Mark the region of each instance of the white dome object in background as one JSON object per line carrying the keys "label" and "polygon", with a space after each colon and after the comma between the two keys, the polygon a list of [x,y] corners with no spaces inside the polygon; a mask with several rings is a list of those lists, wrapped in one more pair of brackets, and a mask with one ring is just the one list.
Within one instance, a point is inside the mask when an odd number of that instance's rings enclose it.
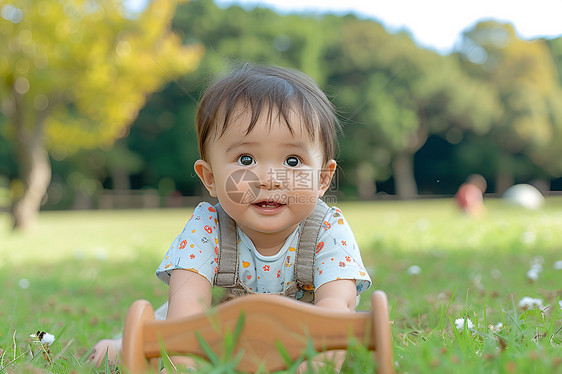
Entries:
{"label": "white dome object in background", "polygon": [[525,208],[534,210],[539,208],[544,205],[544,198],[540,191],[534,187],[528,184],[517,184],[507,189],[503,196],[503,197],[509,204]]}

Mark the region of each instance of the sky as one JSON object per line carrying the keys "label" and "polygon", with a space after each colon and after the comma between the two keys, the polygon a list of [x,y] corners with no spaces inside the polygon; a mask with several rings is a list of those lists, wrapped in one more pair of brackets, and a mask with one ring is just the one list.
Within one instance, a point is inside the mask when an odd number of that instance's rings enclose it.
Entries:
{"label": "sky", "polygon": [[562,0],[412,0],[218,0],[214,1],[221,7],[237,4],[249,9],[257,5],[274,9],[282,13],[307,11],[305,12],[346,14],[352,12],[362,18],[373,19],[383,24],[389,32],[395,32],[406,29],[419,46],[447,54],[453,50],[462,31],[475,25],[479,20],[492,19],[513,24],[520,38],[527,39],[562,36]]}

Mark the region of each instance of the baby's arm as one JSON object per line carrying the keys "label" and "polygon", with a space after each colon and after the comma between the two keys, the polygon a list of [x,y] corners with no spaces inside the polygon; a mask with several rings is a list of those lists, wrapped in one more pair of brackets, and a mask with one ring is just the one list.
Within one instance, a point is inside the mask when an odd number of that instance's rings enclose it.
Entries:
{"label": "baby's arm", "polygon": [[[212,298],[211,285],[207,279],[201,275],[191,271],[185,270],[177,269],[172,271],[170,282],[169,284],[168,309],[167,319],[183,317],[206,311],[211,305]],[[175,366],[179,365],[190,368],[195,367],[195,363],[193,359],[183,356],[174,356],[170,358]]]}
{"label": "baby's arm", "polygon": [[327,308],[333,311],[346,311],[353,312],[355,309],[357,295],[356,284],[355,280],[344,279],[342,280],[337,280],[325,283],[318,288],[315,293],[315,305],[320,307]]}
{"label": "baby's arm", "polygon": [[180,269],[172,270],[169,286],[169,292],[168,299],[169,303],[168,308],[167,319],[182,317],[206,311],[211,305],[212,298],[210,282],[203,276],[192,271]]}

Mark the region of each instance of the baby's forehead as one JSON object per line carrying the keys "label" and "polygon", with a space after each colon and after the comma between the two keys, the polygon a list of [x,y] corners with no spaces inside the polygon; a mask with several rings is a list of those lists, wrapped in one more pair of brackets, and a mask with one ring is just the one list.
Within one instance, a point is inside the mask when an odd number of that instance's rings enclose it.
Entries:
{"label": "baby's forehead", "polygon": [[216,122],[216,130],[215,134],[220,138],[226,132],[240,132],[249,135],[257,129],[261,131],[265,130],[270,131],[277,126],[282,126],[289,130],[291,137],[305,139],[311,141],[318,140],[310,120],[306,118],[302,110],[298,110],[295,105],[285,105],[283,109],[273,105],[264,105],[260,107],[252,107],[248,104],[239,103],[232,108],[223,112]]}

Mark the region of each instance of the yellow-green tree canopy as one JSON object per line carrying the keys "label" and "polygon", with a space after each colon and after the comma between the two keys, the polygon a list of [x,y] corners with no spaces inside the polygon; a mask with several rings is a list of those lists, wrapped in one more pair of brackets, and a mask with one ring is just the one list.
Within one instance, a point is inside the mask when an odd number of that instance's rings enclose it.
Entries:
{"label": "yellow-green tree canopy", "polygon": [[[504,109],[503,114],[489,133],[495,140],[495,144],[504,150],[504,159],[510,158],[512,154],[520,153],[526,155],[536,164],[542,167],[553,175],[559,175],[562,169],[559,160],[560,145],[557,141],[562,133],[562,93],[558,81],[558,73],[551,53],[545,41],[540,39],[532,41],[523,40],[518,37],[511,25],[491,21],[479,23],[472,29],[465,32],[463,50],[466,59],[472,63],[466,66],[472,73],[496,87]],[[508,163],[503,161],[501,174],[514,173],[504,166]],[[513,183],[512,176],[504,182],[506,188]]]}
{"label": "yellow-green tree canopy", "polygon": [[0,97],[2,112],[12,126],[4,126],[4,136],[16,141],[21,188],[17,189],[15,199],[24,202],[30,190],[35,190],[34,205],[36,210],[48,183],[43,175],[38,182],[33,170],[47,163],[48,172],[42,171],[50,177],[50,168],[46,154],[39,155],[45,148],[60,158],[81,148],[110,147],[116,139],[127,136],[129,127],[146,101],[149,94],[161,88],[165,83],[195,68],[204,50],[198,45],[183,45],[181,39],[169,29],[178,0],[152,0],[144,11],[134,14],[127,10],[122,1],[112,0],[66,0],[11,0],[4,3],[1,10],[0,27]]}
{"label": "yellow-green tree canopy", "polygon": [[151,1],[147,9],[135,18],[126,16],[126,10],[121,1],[88,1],[16,0],[4,5],[0,22],[0,44],[5,47],[0,57],[1,96],[4,112],[10,119],[15,114],[16,106],[13,96],[19,95],[25,109],[24,124],[32,128],[39,113],[49,110],[50,114],[45,121],[49,148],[62,152],[71,152],[83,147],[110,146],[116,138],[126,135],[127,128],[145,102],[148,94],[158,89],[169,80],[194,68],[198,62],[202,51],[200,46],[183,46],[178,36],[169,31],[169,26],[177,1],[161,0]]}

